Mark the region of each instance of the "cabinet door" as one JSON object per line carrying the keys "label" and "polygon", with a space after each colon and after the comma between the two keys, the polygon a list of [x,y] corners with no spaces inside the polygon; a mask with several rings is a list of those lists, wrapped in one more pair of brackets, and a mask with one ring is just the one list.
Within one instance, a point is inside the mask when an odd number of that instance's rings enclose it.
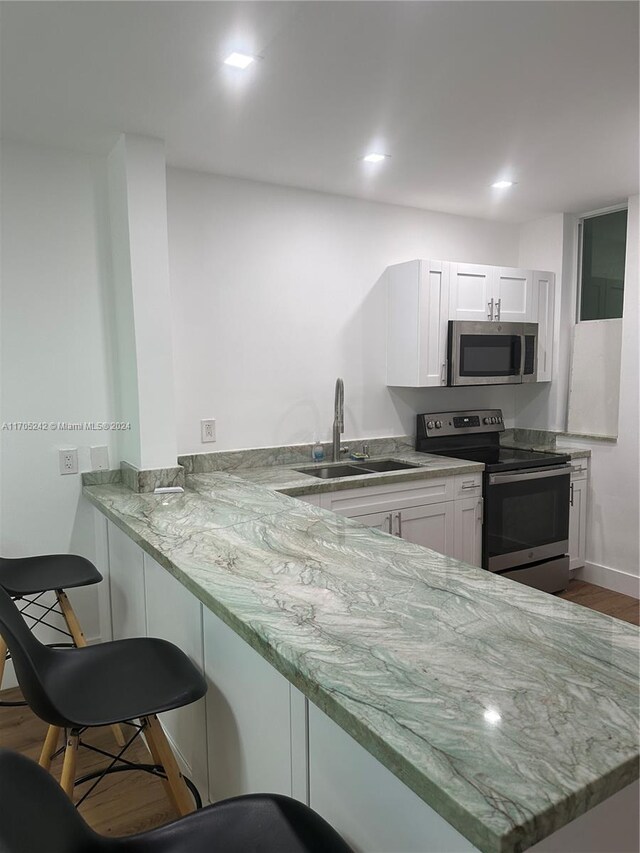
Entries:
{"label": "cabinet door", "polygon": [[394,513],[394,533],[407,541],[429,548],[442,554],[454,556],[454,501],[444,503],[408,508]]}
{"label": "cabinet door", "polygon": [[495,302],[494,295],[494,268],[485,265],[461,264],[451,263],[450,268],[450,300],[449,319],[456,320],[463,320],[486,321],[492,319]]}
{"label": "cabinet door", "polygon": [[533,276],[532,271],[523,269],[498,267],[495,271],[494,290],[494,314],[493,319],[505,322],[534,322],[533,294]]}
{"label": "cabinet door", "polygon": [[483,499],[479,497],[472,497],[455,501],[455,558],[475,566],[482,567],[482,527]]}
{"label": "cabinet door", "polygon": [[587,479],[575,479],[572,476],[571,489],[569,524],[569,544],[570,570],[585,566],[586,534],[587,490]]}
{"label": "cabinet door", "polygon": [[111,608],[111,616],[114,640],[135,637],[143,637],[147,635],[145,603],[145,593],[143,563],[143,552],[136,543],[111,522],[108,523],[109,577]]}
{"label": "cabinet door", "polygon": [[[148,555],[143,553],[146,611],[148,635],[166,640],[179,647],[202,672],[203,666],[202,604],[195,595]],[[203,797],[207,795],[208,775],[206,749],[206,732],[205,697],[199,701],[160,715],[161,722],[187,774],[195,783]]]}
{"label": "cabinet door", "polygon": [[297,794],[293,787],[292,770],[306,777],[306,769],[298,770],[300,763],[306,761],[306,756],[293,755],[297,745],[292,742],[292,716],[300,703],[292,701],[293,686],[256,651],[213,613],[205,607],[203,611],[204,643],[204,670],[210,686],[206,697],[207,743],[209,774],[209,798],[211,802],[238,795],[268,791],[288,795]]}
{"label": "cabinet door", "polygon": [[392,512],[376,512],[355,516],[349,516],[366,526],[374,527],[386,533],[393,533]]}
{"label": "cabinet door", "polygon": [[552,378],[555,306],[555,277],[553,273],[534,271],[533,276],[533,297],[534,311],[533,322],[538,322],[538,347],[537,370],[537,382],[550,381]]}
{"label": "cabinet door", "polygon": [[441,262],[432,262],[424,260],[420,262],[420,302],[419,317],[420,327],[419,366],[418,371],[419,383],[421,387],[446,385],[446,371],[449,295],[449,265]]}

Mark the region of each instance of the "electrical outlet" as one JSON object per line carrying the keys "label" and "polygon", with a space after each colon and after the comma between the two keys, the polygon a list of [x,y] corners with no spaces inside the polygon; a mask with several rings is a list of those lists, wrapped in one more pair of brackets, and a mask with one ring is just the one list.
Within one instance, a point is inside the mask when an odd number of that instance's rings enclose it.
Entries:
{"label": "electrical outlet", "polygon": [[61,475],[74,474],[78,474],[78,452],[76,448],[70,449],[59,449],[59,469]]}
{"label": "electrical outlet", "polygon": [[205,443],[216,442],[216,424],[215,419],[206,419],[201,421],[201,442]]}
{"label": "electrical outlet", "polygon": [[90,449],[90,462],[92,471],[107,470],[109,467],[108,446],[92,446]]}

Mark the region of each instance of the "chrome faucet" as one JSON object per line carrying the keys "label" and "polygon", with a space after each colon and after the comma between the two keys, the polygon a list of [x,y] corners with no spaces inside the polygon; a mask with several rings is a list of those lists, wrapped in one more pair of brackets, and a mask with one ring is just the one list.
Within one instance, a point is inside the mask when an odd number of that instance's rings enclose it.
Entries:
{"label": "chrome faucet", "polygon": [[340,460],[341,451],[340,444],[340,436],[344,431],[344,384],[342,378],[336,379],[334,406],[333,438],[332,459],[335,463]]}

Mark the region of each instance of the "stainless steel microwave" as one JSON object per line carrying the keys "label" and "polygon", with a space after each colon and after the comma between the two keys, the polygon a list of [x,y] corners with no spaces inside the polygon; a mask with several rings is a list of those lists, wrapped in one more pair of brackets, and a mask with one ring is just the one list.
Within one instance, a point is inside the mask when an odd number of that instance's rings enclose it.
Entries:
{"label": "stainless steel microwave", "polygon": [[448,386],[457,386],[500,384],[517,384],[537,381],[537,354],[538,324],[480,321],[448,321]]}

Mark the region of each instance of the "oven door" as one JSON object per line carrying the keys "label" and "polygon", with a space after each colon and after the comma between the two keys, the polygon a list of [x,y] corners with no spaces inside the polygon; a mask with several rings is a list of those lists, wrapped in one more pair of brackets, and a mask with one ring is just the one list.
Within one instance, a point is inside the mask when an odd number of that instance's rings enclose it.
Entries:
{"label": "oven door", "polygon": [[566,554],[568,549],[569,516],[570,464],[490,474],[485,474],[485,517],[483,531],[483,567],[492,571],[501,571],[518,566],[523,566],[542,560]]}
{"label": "oven door", "polygon": [[467,321],[449,321],[448,356],[449,373],[448,384],[453,386],[466,385],[507,384],[522,383],[524,347],[523,325],[515,323],[475,322]]}

